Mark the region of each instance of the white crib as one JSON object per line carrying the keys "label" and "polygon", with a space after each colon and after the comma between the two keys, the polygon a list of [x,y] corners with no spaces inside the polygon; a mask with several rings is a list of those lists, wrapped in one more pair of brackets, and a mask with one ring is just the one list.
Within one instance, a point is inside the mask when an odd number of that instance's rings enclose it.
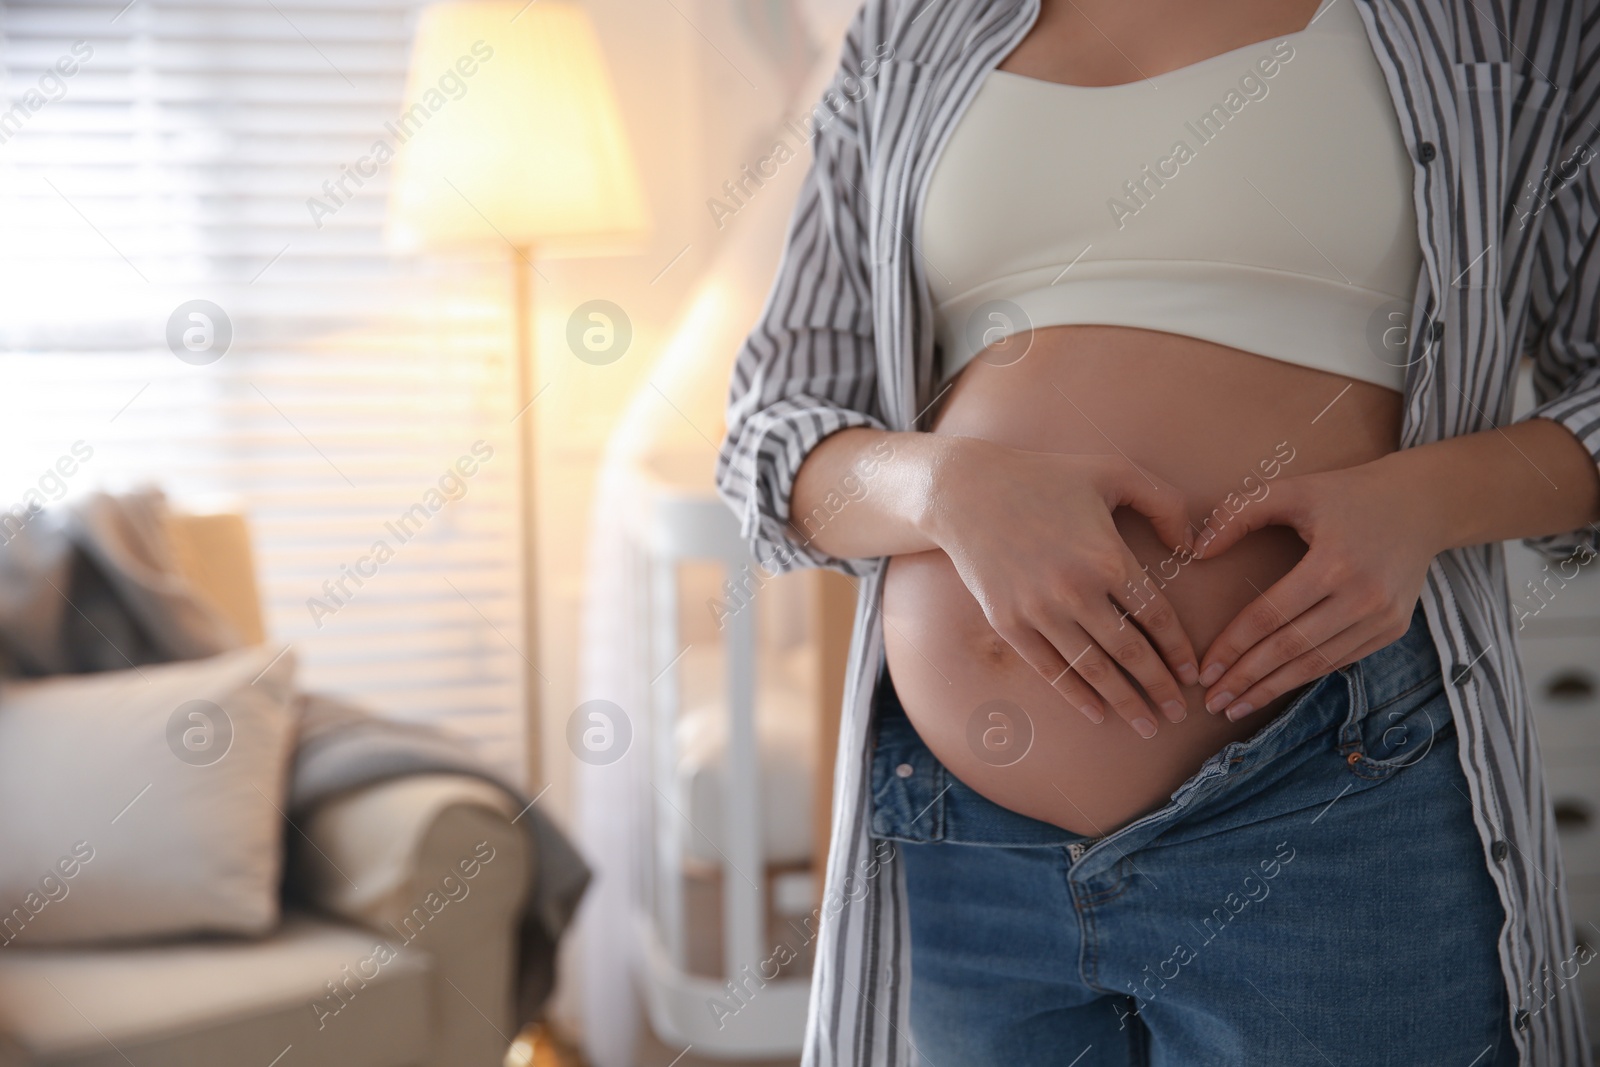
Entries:
{"label": "white crib", "polygon": [[[643,759],[634,764],[651,776],[636,792],[644,801],[634,916],[640,952],[636,968],[652,1028],[665,1040],[693,1044],[696,1053],[713,1057],[779,1057],[799,1054],[809,989],[809,966],[780,968],[785,947],[806,939],[815,895],[810,869],[816,731],[813,698],[802,688],[811,651],[801,645],[784,656],[758,655],[758,599],[771,594],[771,578],[758,568],[729,509],[714,493],[683,487],[648,469],[639,469],[628,527],[636,626],[648,637],[640,670],[649,681],[648,712],[637,726]],[[715,564],[751,592],[724,598],[719,641],[684,640],[685,568]],[[705,968],[703,943],[718,931],[694,930],[686,887],[704,884],[707,870],[720,886],[720,960]],[[775,934],[769,912],[792,918],[784,935]]]}

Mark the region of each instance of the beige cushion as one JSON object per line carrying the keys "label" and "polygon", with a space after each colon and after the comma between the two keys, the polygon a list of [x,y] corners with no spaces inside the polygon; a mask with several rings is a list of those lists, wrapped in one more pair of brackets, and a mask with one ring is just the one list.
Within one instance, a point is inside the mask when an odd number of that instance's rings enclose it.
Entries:
{"label": "beige cushion", "polygon": [[0,686],[0,929],[2,949],[200,932],[261,934],[278,921],[284,798],[295,719],[292,703],[293,653],[258,645],[200,660]]}
{"label": "beige cushion", "polygon": [[[419,946],[399,946],[384,963],[374,957],[380,937],[359,929],[291,914],[275,937],[263,940],[215,939],[147,947],[33,950],[10,947],[0,952],[0,1028],[21,1048],[27,1064],[80,1067],[138,1064],[187,1065],[241,1064],[265,1067],[292,1045],[278,1066],[390,1067],[415,1063],[426,1048],[430,1021],[428,976],[433,961]],[[329,994],[329,982],[340,982],[340,995]]]}

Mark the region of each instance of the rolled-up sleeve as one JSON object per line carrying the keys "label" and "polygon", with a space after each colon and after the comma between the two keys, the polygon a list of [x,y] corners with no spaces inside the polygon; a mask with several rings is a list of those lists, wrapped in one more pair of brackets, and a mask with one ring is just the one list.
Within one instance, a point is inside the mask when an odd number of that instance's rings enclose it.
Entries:
{"label": "rolled-up sleeve", "polygon": [[[1594,142],[1600,118],[1600,20],[1589,19],[1576,63],[1577,83],[1569,89],[1564,141],[1556,170],[1562,181],[1543,208],[1530,288],[1528,348],[1533,361],[1533,382],[1536,405],[1527,417],[1545,417],[1566,426],[1600,466],[1600,242],[1596,239],[1600,216],[1600,163]],[[1565,533],[1524,539],[1524,543],[1551,558],[1564,558],[1584,548],[1600,551],[1600,529],[1594,523]]]}
{"label": "rolled-up sleeve", "polygon": [[862,65],[865,6],[850,23],[835,75],[814,112],[812,159],[792,212],[776,277],[756,324],[741,345],[733,367],[726,411],[726,431],[718,452],[715,475],[718,492],[739,518],[742,531],[763,568],[777,573],[809,567],[827,567],[860,577],[875,561],[842,559],[816,549],[802,526],[791,521],[790,499],[798,471],[812,449],[830,434],[851,427],[887,428],[879,414],[869,259],[870,208],[865,204],[860,109],[870,103],[871,59]]}

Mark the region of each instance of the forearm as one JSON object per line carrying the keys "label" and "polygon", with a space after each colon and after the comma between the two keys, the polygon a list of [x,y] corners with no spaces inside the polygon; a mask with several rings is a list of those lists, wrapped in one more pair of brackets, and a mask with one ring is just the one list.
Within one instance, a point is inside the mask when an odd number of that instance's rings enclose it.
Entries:
{"label": "forearm", "polygon": [[829,435],[810,452],[797,475],[790,500],[790,533],[830,555],[846,558],[866,558],[914,553],[938,547],[928,531],[939,471],[967,439],[916,432],[892,432],[858,426]]}
{"label": "forearm", "polygon": [[1455,547],[1563,533],[1600,520],[1600,471],[1581,443],[1563,426],[1546,418],[1533,418],[1501,428],[1456,437],[1396,452],[1378,461],[1400,484],[1414,489],[1415,499],[1428,504],[1428,514],[1422,517],[1439,551]]}

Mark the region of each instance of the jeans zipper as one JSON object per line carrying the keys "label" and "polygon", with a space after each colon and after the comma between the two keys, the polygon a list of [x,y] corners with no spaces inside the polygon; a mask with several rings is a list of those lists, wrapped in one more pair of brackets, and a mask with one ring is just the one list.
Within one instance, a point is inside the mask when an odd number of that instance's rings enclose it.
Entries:
{"label": "jeans zipper", "polygon": [[1070,842],[1067,846],[1071,860],[1076,863],[1083,855],[1095,842],[1087,840],[1079,842]]}

